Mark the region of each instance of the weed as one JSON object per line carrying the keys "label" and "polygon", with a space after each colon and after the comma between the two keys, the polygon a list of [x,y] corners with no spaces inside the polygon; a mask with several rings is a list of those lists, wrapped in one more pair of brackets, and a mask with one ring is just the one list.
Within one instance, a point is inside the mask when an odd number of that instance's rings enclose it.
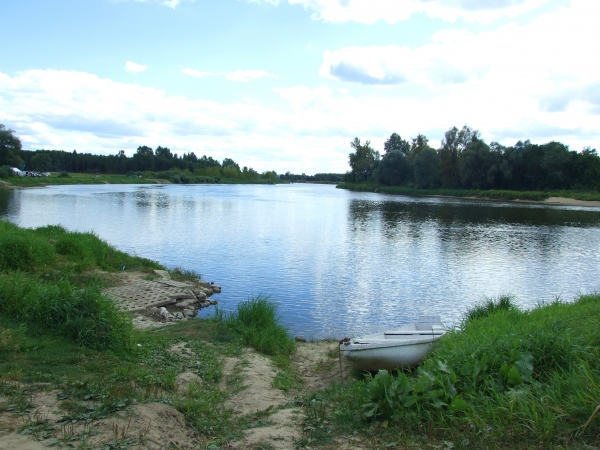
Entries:
{"label": "weed", "polygon": [[22,435],[32,435],[36,436],[39,440],[43,440],[47,439],[53,435],[54,428],[49,422],[48,417],[38,413],[37,413],[32,416],[27,417],[24,425],[19,428],[19,433]]}

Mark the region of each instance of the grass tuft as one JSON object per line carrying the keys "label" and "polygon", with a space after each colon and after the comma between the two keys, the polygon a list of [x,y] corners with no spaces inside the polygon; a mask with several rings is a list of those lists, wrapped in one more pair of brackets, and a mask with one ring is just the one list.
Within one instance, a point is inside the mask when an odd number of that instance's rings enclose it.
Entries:
{"label": "grass tuft", "polygon": [[518,308],[514,301],[513,297],[507,295],[503,295],[495,299],[493,298],[489,299],[487,298],[482,302],[469,309],[465,314],[463,318],[463,325],[471,321],[481,319],[489,316],[500,311],[507,311],[518,310]]}
{"label": "grass tuft", "polygon": [[242,337],[244,344],[251,346],[256,350],[267,355],[273,356],[280,355],[288,355],[294,352],[295,348],[295,343],[290,337],[286,328],[279,323],[279,317],[277,313],[277,305],[267,297],[259,295],[257,297],[238,304],[236,311],[225,317],[221,314],[220,317],[224,324],[234,332]]}

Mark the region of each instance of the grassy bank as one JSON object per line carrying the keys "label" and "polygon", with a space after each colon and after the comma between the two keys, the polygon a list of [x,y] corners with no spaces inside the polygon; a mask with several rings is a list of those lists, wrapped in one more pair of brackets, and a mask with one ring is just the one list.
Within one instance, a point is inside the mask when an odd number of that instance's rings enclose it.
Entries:
{"label": "grassy bank", "polygon": [[600,402],[600,294],[582,296],[572,303],[557,301],[529,311],[521,311],[507,298],[480,306],[466,315],[460,331],[453,331],[443,338],[436,349],[416,371],[391,374],[385,371],[324,391],[317,397],[326,412],[319,417],[333,424],[337,433],[346,434],[358,431],[368,437],[373,448],[384,448],[391,443],[451,442],[454,448],[532,448],[597,446],[600,442],[600,417],[593,414]]}
{"label": "grassy bank", "polygon": [[12,176],[1,180],[11,186],[26,187],[30,187],[50,185],[68,185],[91,184],[153,184],[159,182],[155,179],[141,178],[123,175],[116,175],[100,174],[96,175],[91,173],[53,173],[48,177],[24,177]]}
{"label": "grassy bank", "polygon": [[360,192],[375,192],[399,195],[420,196],[441,196],[464,197],[472,197],[503,200],[512,200],[543,201],[550,197],[563,197],[586,201],[600,201],[600,193],[596,192],[552,191],[517,191],[495,190],[476,190],[454,189],[420,189],[396,186],[388,186],[365,184],[341,183],[337,187],[343,189]]}
{"label": "grassy bank", "polygon": [[186,171],[165,171],[161,172],[142,172],[126,175],[120,175],[85,173],[53,173],[48,177],[24,177],[12,176],[0,179],[9,186],[30,187],[52,185],[104,184],[155,184],[159,183],[184,184],[275,184],[274,180],[266,179],[247,179],[247,180],[236,178],[206,176],[196,175]]}

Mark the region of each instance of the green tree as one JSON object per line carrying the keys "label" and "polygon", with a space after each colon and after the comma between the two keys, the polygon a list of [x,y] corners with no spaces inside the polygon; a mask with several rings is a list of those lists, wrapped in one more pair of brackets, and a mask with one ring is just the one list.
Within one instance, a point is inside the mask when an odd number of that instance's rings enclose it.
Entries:
{"label": "green tree", "polygon": [[376,178],[377,182],[386,185],[393,185],[397,186],[402,184],[409,179],[410,173],[410,166],[406,157],[403,152],[397,150],[395,151],[390,151],[383,156],[380,163],[375,170],[374,177]]}
{"label": "green tree", "polygon": [[173,158],[173,155],[170,149],[166,147],[158,146],[155,151],[154,154],[156,157],[165,159],[169,159]]}
{"label": "green tree", "polygon": [[224,158],[222,163],[222,167],[225,168],[236,168],[238,172],[240,169],[239,164],[234,161],[233,159],[229,158]]}
{"label": "green tree", "polygon": [[401,138],[401,136],[394,132],[390,137],[384,144],[384,151],[387,153],[396,151],[400,152],[405,156],[407,156],[410,150],[410,146],[409,142]]}
{"label": "green tree", "polygon": [[440,177],[440,158],[437,151],[428,146],[426,146],[419,151],[415,157],[413,165],[415,185],[419,188],[435,188]]}
{"label": "green tree", "polygon": [[368,180],[372,174],[380,158],[380,154],[370,146],[370,141],[366,141],[363,145],[357,136],[350,144],[355,151],[349,154],[349,162],[353,179],[357,182],[363,182]]}
{"label": "green tree", "polygon": [[474,140],[479,138],[479,132],[470,128],[465,125],[460,131],[455,126],[446,132],[439,152],[441,163],[441,168],[442,180],[445,187],[454,188],[459,187],[460,183],[460,174],[459,161],[462,153],[466,148]]}
{"label": "green tree", "polygon": [[461,183],[464,188],[471,189],[488,189],[492,187],[499,169],[497,164],[495,164],[494,158],[495,154],[491,153],[488,145],[483,141],[475,138],[465,149],[462,153],[459,163]]}
{"label": "green tree", "polygon": [[31,167],[33,170],[44,171],[50,171],[52,167],[52,160],[49,154],[45,152],[41,153],[38,153],[31,158]]}
{"label": "green tree", "polygon": [[430,148],[428,144],[428,139],[425,135],[419,134],[416,138],[412,138],[409,152],[408,157],[410,163],[413,163],[415,159],[420,152],[426,148]]}
{"label": "green tree", "polygon": [[20,156],[22,148],[20,139],[14,134],[14,130],[6,128],[3,124],[0,124],[0,166],[6,165],[14,167],[21,168],[23,161]]}

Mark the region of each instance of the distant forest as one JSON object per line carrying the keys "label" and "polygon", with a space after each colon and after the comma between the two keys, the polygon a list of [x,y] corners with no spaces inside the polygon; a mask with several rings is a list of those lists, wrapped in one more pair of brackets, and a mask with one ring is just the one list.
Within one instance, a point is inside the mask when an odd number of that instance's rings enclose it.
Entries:
{"label": "distant forest", "polygon": [[350,144],[353,150],[349,155],[350,172],[346,173],[344,181],[351,183],[365,183],[427,189],[443,188],[452,189],[510,190],[523,191],[570,190],[600,191],[600,159],[596,150],[588,147],[579,152],[570,150],[567,145],[555,141],[540,145],[532,144],[529,140],[517,142],[514,146],[506,147],[495,142],[488,144],[481,139],[480,132],[465,126],[460,130],[454,127],[446,132],[439,148],[435,149],[430,146],[427,138],[420,134],[409,141],[394,132],[385,143],[383,156],[370,146],[370,140],[363,143],[356,137]]}
{"label": "distant forest", "polygon": [[[70,152],[59,150],[22,150],[22,146],[20,141],[13,131],[0,124],[0,166],[7,166],[21,168],[25,165],[25,170],[43,172],[101,173],[108,174],[133,174],[143,172],[152,172],[163,176],[167,172],[184,172],[208,179],[212,181],[221,177],[242,180],[256,180],[273,181],[277,179],[277,175],[273,170],[259,173],[253,169],[245,166],[240,168],[239,164],[229,158],[225,158],[222,162],[206,156],[198,157],[192,152],[179,156],[166,147],[158,146],[155,150],[147,146],[139,146],[135,154],[129,158],[122,149],[115,155],[96,155],[88,153]],[[187,179],[184,175],[180,182],[197,179],[191,177]]]}

